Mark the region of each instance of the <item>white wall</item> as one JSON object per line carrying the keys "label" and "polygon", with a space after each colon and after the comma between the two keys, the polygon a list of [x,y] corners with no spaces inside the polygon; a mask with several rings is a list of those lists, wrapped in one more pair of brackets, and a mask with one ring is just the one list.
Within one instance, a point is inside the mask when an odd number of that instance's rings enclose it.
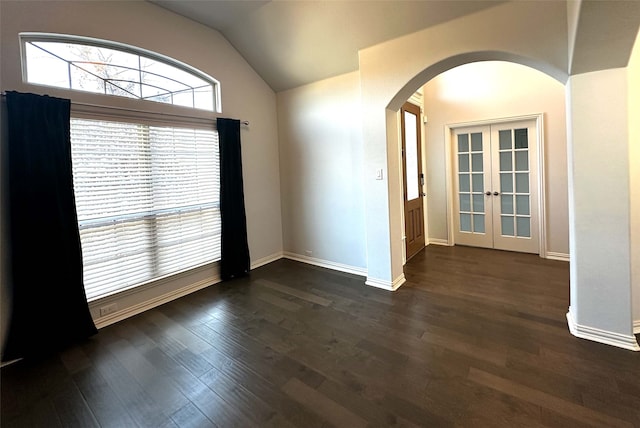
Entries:
{"label": "white wall", "polygon": [[569,315],[570,325],[575,335],[640,351],[632,333],[630,231],[629,147],[628,84],[626,67],[570,76],[567,88],[567,99],[570,131],[568,139],[570,186],[569,190],[570,222],[571,304]]}
{"label": "white wall", "polygon": [[363,160],[363,145],[361,130],[359,73],[354,72],[278,93],[278,107],[284,251],[303,258],[309,257],[319,262],[338,264],[345,268],[366,271],[366,260],[362,166]]}
{"label": "white wall", "polygon": [[631,226],[631,259],[632,291],[635,332],[640,334],[640,119],[640,72],[640,31],[637,36],[628,68],[629,88],[629,124],[630,128],[629,135],[630,186],[631,214],[630,212]]}
{"label": "white wall", "polygon": [[[405,100],[422,85],[442,72],[459,65],[480,60],[507,60],[537,67],[557,79],[564,79],[567,75],[567,45],[560,41],[567,39],[566,4],[558,2],[508,2],[486,10],[361,50],[359,56],[362,97],[363,133],[365,152],[364,164],[368,277],[391,284],[402,282],[402,230],[399,226],[401,215],[400,175],[397,165],[397,137],[390,133],[398,127],[396,112]],[[388,173],[384,182],[374,181],[375,171],[381,167]]]}
{"label": "white wall", "polygon": [[[147,2],[73,1],[58,2],[4,1],[0,3],[1,15],[1,90],[44,93],[61,96],[55,89],[25,85],[21,81],[18,32],[26,31],[61,33],[86,36],[122,42],[163,54],[189,64],[219,80],[222,94],[222,116],[251,121],[250,129],[242,129],[244,182],[249,245],[253,265],[281,256],[282,250],[282,237],[276,99],[276,95],[220,33]],[[177,285],[171,285],[162,292],[170,292],[184,285],[184,281]],[[136,301],[129,299],[123,305],[132,305]],[[200,274],[194,281],[205,281]],[[80,99],[86,94],[78,93]]]}
{"label": "white wall", "polygon": [[[360,67],[365,161],[364,166],[368,275],[391,284],[402,278],[402,234],[397,221],[400,217],[400,176],[397,166],[397,138],[390,130],[397,129],[397,109],[417,88],[446,70],[466,63],[484,60],[504,60],[532,66],[563,82],[568,78],[569,47],[563,42],[567,36],[567,5],[562,2],[508,2],[475,14],[364,49],[360,51]],[[571,313],[575,316],[570,324],[575,335],[629,349],[640,350],[632,334],[630,269],[629,212],[628,90],[626,69],[609,69],[609,55],[602,58],[590,57],[591,70],[605,70],[570,77],[567,89],[567,138],[569,174],[569,250],[571,258]],[[597,19],[614,20],[632,2],[617,2],[612,13],[605,12]],[[388,168],[388,183],[375,182],[372,177],[376,168]],[[579,54],[589,57],[588,43]],[[618,33],[614,31],[606,36],[617,37]],[[618,59],[623,50],[612,56]]]}
{"label": "white wall", "polygon": [[445,153],[444,125],[449,124],[533,114],[544,113],[545,141],[547,232],[547,251],[569,255],[568,228],[565,98],[565,87],[560,82],[534,69],[517,64],[497,61],[472,63],[454,68],[437,76],[424,86],[425,111],[428,121],[426,127],[426,148],[429,239],[447,240]]}

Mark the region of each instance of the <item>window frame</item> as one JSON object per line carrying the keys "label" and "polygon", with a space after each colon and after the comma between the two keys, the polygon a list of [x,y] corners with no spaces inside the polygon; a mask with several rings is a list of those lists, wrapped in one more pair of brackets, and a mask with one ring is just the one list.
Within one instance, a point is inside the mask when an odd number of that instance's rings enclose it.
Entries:
{"label": "window frame", "polygon": [[[50,88],[74,94],[85,94],[92,98],[97,100],[100,105],[111,105],[118,102],[111,103],[112,99],[133,101],[134,103],[141,103],[164,106],[159,110],[168,111],[174,108],[178,111],[185,111],[200,112],[209,114],[222,112],[220,83],[218,80],[190,65],[165,55],[135,46],[119,42],[83,36],[54,33],[30,32],[20,32],[19,38],[22,84]],[[27,42],[53,42],[77,44],[112,49],[135,55],[139,55],[171,66],[193,75],[211,84],[213,95],[213,110],[207,110],[195,107],[190,107],[143,99],[131,98],[110,94],[104,94],[57,86],[30,82],[28,81],[26,47]]]}
{"label": "window frame", "polygon": [[[192,128],[211,129],[217,132],[216,119],[222,111],[220,81],[191,66],[173,58],[139,47],[118,42],[82,36],[53,33],[31,32],[20,32],[18,40],[21,81],[17,88],[39,94],[71,99],[71,118],[136,122],[158,126],[179,126]],[[25,41],[31,40],[85,43],[142,55],[177,67],[203,78],[212,83],[214,96],[214,111],[141,99],[123,97],[115,95],[97,93],[30,82],[26,80],[27,72]],[[146,282],[88,302],[90,310],[99,329],[118,320],[151,308],[180,296],[188,294],[220,281],[220,261],[213,261],[152,279]],[[103,312],[106,306],[110,308],[108,312]]]}

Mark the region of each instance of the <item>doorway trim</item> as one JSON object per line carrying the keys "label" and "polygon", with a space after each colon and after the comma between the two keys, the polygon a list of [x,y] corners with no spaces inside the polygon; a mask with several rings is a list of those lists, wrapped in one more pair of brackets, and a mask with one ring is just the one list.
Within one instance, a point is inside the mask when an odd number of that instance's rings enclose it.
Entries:
{"label": "doorway trim", "polygon": [[537,173],[538,195],[538,210],[539,256],[542,258],[547,258],[546,217],[546,207],[544,147],[544,113],[539,113],[535,114],[477,121],[454,123],[444,125],[445,141],[445,175],[446,179],[445,184],[447,215],[447,245],[451,246],[455,245],[454,232],[454,226],[453,177],[452,133],[455,129],[473,126],[480,126],[493,125],[526,120],[534,120],[536,124],[537,134],[537,151],[538,169]]}

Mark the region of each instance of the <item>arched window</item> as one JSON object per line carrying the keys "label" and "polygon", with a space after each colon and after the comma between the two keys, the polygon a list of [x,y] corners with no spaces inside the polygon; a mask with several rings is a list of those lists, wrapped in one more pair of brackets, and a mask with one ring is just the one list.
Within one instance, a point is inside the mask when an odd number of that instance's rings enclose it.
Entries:
{"label": "arched window", "polygon": [[213,111],[218,111],[218,82],[201,72],[176,60],[148,51],[114,42],[82,37],[35,33],[22,33],[21,37],[24,57],[24,80],[29,83],[83,91],[165,103]]}
{"label": "arched window", "polygon": [[[44,85],[64,89],[71,100],[71,145],[73,178],[83,258],[85,288],[88,300],[92,302],[143,286],[154,286],[175,276],[210,266],[221,259],[221,220],[219,202],[219,157],[218,138],[213,115],[184,115],[184,107],[214,111],[219,108],[217,81],[190,66],[155,53],[112,42],[72,36],[26,33],[21,35],[23,46],[23,77],[26,85]],[[126,108],[119,108],[105,95],[129,98]],[[73,101],[81,95],[78,91],[92,92],[91,104]],[[150,110],[148,101],[170,104],[160,109]]]}

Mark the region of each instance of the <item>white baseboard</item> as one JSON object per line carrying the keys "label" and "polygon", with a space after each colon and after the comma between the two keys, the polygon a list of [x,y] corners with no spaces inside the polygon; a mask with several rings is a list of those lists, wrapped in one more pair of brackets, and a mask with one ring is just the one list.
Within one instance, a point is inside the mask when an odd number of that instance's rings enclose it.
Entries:
{"label": "white baseboard", "polygon": [[367,278],[365,283],[366,285],[375,287],[390,291],[395,291],[402,285],[407,281],[403,273],[397,278],[393,282],[379,279],[371,278]]}
{"label": "white baseboard", "polygon": [[627,335],[586,326],[583,326],[576,323],[570,310],[566,315],[570,332],[577,337],[605,344],[633,351],[640,351],[640,347],[634,335]]}
{"label": "white baseboard", "polygon": [[562,253],[554,252],[547,251],[546,258],[548,259],[562,261],[569,262],[570,260],[570,255],[566,253]]}
{"label": "white baseboard", "polygon": [[432,245],[430,244],[436,245],[447,246],[451,246],[448,241],[447,239],[429,238],[428,241],[428,245]]}
{"label": "white baseboard", "polygon": [[640,320],[635,320],[634,323],[634,334],[640,334]]}
{"label": "white baseboard", "polygon": [[284,252],[282,257],[289,259],[313,265],[330,269],[361,276],[367,276],[367,270],[363,268],[347,265],[326,260],[311,257],[289,252]]}
{"label": "white baseboard", "polygon": [[[102,328],[174,300],[200,290],[209,286],[220,282],[219,277],[213,280],[209,279],[199,281],[187,286],[181,288],[124,308],[110,314],[94,319],[94,323],[98,329]],[[254,261],[251,264],[251,269],[255,269],[284,257],[319,266],[335,270],[356,274],[362,276],[366,276],[366,270],[354,267],[298,255],[290,253],[278,252]]]}
{"label": "white baseboard", "polygon": [[252,262],[250,266],[251,270],[255,269],[280,259],[284,257],[284,253],[281,251],[271,255],[261,258]]}
{"label": "white baseboard", "polygon": [[9,361],[5,361],[0,363],[0,368],[7,366],[22,360],[22,358],[18,358],[18,359],[11,360]]}
{"label": "white baseboard", "polygon": [[220,278],[214,281],[208,279],[197,282],[193,284],[164,294],[135,305],[129,306],[123,309],[93,320],[97,328],[100,329],[120,321],[174,300],[220,282]]}

